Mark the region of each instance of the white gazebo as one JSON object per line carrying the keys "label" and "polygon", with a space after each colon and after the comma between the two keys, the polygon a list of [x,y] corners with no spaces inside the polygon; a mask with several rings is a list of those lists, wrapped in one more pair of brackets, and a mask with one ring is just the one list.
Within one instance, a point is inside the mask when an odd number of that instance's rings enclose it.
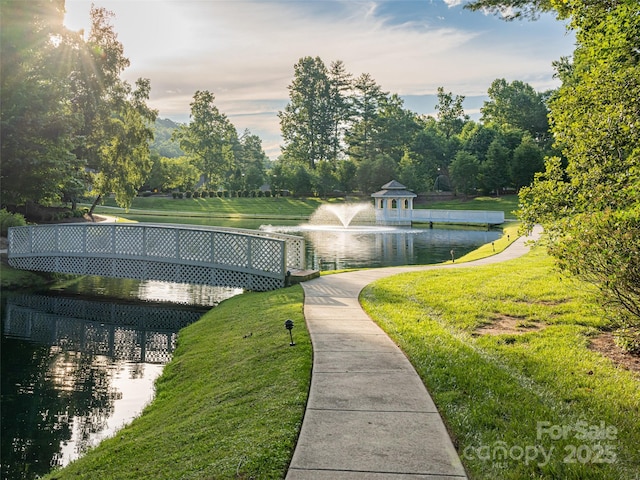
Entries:
{"label": "white gazebo", "polygon": [[413,213],[413,200],[417,195],[395,180],[393,180],[381,187],[383,189],[371,195],[374,200],[374,205],[377,224],[384,225],[411,226]]}

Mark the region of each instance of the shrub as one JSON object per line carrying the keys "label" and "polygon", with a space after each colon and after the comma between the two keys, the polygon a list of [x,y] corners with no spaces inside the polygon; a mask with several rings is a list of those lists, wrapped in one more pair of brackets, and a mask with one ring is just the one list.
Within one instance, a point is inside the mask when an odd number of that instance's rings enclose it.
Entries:
{"label": "shrub", "polygon": [[0,211],[0,235],[6,237],[8,233],[8,228],[16,226],[25,226],[27,223],[24,216],[20,214],[15,214],[8,212],[5,208]]}
{"label": "shrub", "polygon": [[181,199],[185,196],[184,195],[183,192],[179,192],[178,194],[178,198]]}
{"label": "shrub", "polygon": [[198,191],[194,191],[192,195],[194,199],[196,199],[200,197],[200,193]]}
{"label": "shrub", "polygon": [[191,191],[187,191],[185,194],[185,196],[187,199],[192,198],[192,193]]}
{"label": "shrub", "polygon": [[173,199],[179,198],[178,197],[178,193],[176,192],[172,192],[172,195]]}
{"label": "shrub", "polygon": [[267,190],[264,192],[264,196],[268,198],[272,196],[272,192],[270,190]]}
{"label": "shrub", "polygon": [[257,193],[257,197],[259,198],[263,198],[264,196],[264,192],[262,190],[258,190]]}
{"label": "shrub", "polygon": [[209,196],[210,198],[214,198],[218,196],[216,192],[214,191],[209,191]]}
{"label": "shrub", "polygon": [[203,198],[207,198],[208,194],[208,192],[207,191],[204,191],[200,192],[200,197]]}

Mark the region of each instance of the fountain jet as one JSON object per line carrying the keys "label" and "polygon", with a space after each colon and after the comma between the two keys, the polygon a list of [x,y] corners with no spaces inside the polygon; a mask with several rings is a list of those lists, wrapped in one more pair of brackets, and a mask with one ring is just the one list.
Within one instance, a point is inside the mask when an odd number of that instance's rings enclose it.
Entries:
{"label": "fountain jet", "polygon": [[359,225],[366,224],[364,225],[375,224],[375,213],[372,205],[368,203],[345,203],[343,204],[325,204],[320,206],[309,219],[309,224],[314,225],[340,225],[344,228],[348,228],[356,220]]}

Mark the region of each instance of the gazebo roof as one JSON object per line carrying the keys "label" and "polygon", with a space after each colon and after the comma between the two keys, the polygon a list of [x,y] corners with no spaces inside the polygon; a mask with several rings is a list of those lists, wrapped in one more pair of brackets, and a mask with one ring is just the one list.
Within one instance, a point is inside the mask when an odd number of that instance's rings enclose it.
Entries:
{"label": "gazebo roof", "polygon": [[372,194],[371,196],[375,198],[387,197],[400,198],[413,198],[418,196],[411,191],[407,190],[405,186],[395,180],[393,180],[382,186],[382,190]]}
{"label": "gazebo roof", "polygon": [[395,180],[391,180],[391,181],[381,187],[382,189],[387,190],[406,190],[406,186],[402,185],[402,184]]}

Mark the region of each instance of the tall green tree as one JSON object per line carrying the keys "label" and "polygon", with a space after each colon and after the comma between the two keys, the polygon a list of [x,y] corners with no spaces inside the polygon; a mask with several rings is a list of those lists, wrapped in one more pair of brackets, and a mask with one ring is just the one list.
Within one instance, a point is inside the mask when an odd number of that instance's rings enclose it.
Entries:
{"label": "tall green tree", "polygon": [[152,164],[149,145],[153,138],[153,131],[152,126],[156,116],[156,111],[148,108],[146,103],[149,99],[150,85],[149,81],[145,79],[139,79],[134,90],[129,91],[129,86],[125,85],[126,96],[121,97],[122,102],[103,126],[103,143],[97,148],[100,161],[99,168],[94,177],[93,188],[99,194],[91,208],[91,214],[101,196],[113,192],[117,203],[122,206],[128,208],[136,195],[139,187],[143,185],[151,171]]}
{"label": "tall green tree", "polygon": [[478,159],[473,155],[461,149],[456,155],[449,168],[451,180],[456,191],[466,195],[470,195],[475,193],[478,182],[478,177],[480,166]]}
{"label": "tall green tree", "polygon": [[332,131],[330,141],[331,148],[330,155],[330,160],[335,161],[341,159],[345,149],[344,137],[353,113],[353,103],[350,93],[352,89],[353,81],[352,75],[346,71],[346,67],[342,61],[338,60],[331,63],[328,74],[329,80],[329,102],[330,116],[332,124]]}
{"label": "tall green tree", "polygon": [[179,143],[181,149],[192,157],[195,166],[205,175],[205,182],[209,185],[223,184],[229,173],[234,171],[235,165],[234,147],[237,142],[237,132],[225,114],[221,113],[214,103],[215,98],[212,92],[206,91],[195,91],[191,107],[190,122],[186,125],[181,125],[174,133],[174,137]]}
{"label": "tall green tree", "polygon": [[90,215],[103,196],[113,192],[119,205],[128,208],[137,192],[138,188],[142,186],[151,170],[149,143],[153,138],[153,125],[158,113],[147,106],[151,88],[149,79],[138,79],[134,88],[120,77],[130,63],[124,55],[124,49],[111,23],[114,13],[92,6],[90,11],[91,27],[75,84],[75,91],[78,96],[77,110],[84,117],[83,128],[79,133],[81,139],[76,150],[76,155],[86,161],[88,166],[93,172],[92,187],[96,197],[90,210]]}
{"label": "tall green tree", "polygon": [[437,113],[438,124],[447,139],[461,132],[465,123],[469,120],[469,116],[464,113],[463,104],[465,97],[458,95],[454,96],[451,92],[445,92],[443,87],[438,87],[437,92],[438,103],[435,106]]}
{"label": "tall green tree", "polygon": [[1,0],[0,5],[0,94],[2,101],[0,112],[0,127],[2,131],[0,173],[0,185],[3,204],[23,205],[27,203],[45,204],[61,200],[67,191],[70,195],[84,188],[82,177],[84,172],[82,163],[71,153],[74,143],[74,131],[80,124],[72,109],[70,83],[74,70],[75,53],[82,47],[79,37],[63,27],[64,1],[35,0],[27,2],[16,0]]}
{"label": "tall green tree", "polygon": [[354,121],[346,137],[348,145],[348,153],[350,158],[357,162],[368,159],[373,160],[375,156],[375,136],[376,126],[381,106],[389,93],[384,91],[367,72],[357,78],[354,82],[353,107],[354,117]]}
{"label": "tall green tree", "polygon": [[544,152],[532,138],[529,134],[524,134],[520,144],[513,152],[509,167],[509,175],[512,183],[518,191],[522,187],[530,185],[533,181],[536,173],[544,171]]}
{"label": "tall green tree", "polygon": [[509,184],[509,167],[512,156],[511,152],[502,142],[498,137],[490,144],[485,157],[485,161],[480,164],[479,171],[479,182],[485,192],[488,193],[495,192],[498,196],[503,188]]}
{"label": "tall green tree", "polygon": [[500,128],[518,129],[529,132],[532,138],[540,145],[546,145],[550,139],[548,116],[548,109],[546,105],[549,94],[536,92],[529,84],[516,80],[510,83],[503,79],[496,79],[488,89],[489,101],[485,101],[481,110],[482,116],[481,120],[487,125],[495,125]]}
{"label": "tall green tree", "polygon": [[481,0],[473,3],[473,8],[491,5],[497,8],[511,7],[518,2],[522,8],[534,10],[554,8],[561,18],[567,18],[576,35],[576,47],[571,65],[564,61],[558,63],[562,86],[553,96],[549,105],[556,144],[567,159],[566,169],[559,158],[553,157],[547,160],[545,172],[538,175],[532,186],[521,190],[521,217],[529,227],[536,222],[541,222],[550,236],[550,252],[558,259],[560,267],[599,285],[621,328],[621,337],[632,348],[640,350],[640,53],[640,4],[635,0],[530,2]]}
{"label": "tall green tree", "polygon": [[319,57],[304,57],[299,60],[294,67],[294,79],[288,88],[290,99],[284,110],[278,113],[284,145],[282,149],[284,156],[306,163],[313,170],[317,163],[328,160],[336,151],[336,145],[333,140],[336,122],[340,116],[335,108],[331,108],[331,100],[338,87],[335,82],[332,86],[326,66]]}
{"label": "tall green tree", "polygon": [[241,152],[237,161],[238,168],[240,168],[243,175],[243,189],[255,190],[261,186],[265,179],[265,165],[269,160],[262,147],[262,142],[259,136],[252,134],[249,130],[245,130],[243,134],[239,137],[239,142],[241,146]]}

